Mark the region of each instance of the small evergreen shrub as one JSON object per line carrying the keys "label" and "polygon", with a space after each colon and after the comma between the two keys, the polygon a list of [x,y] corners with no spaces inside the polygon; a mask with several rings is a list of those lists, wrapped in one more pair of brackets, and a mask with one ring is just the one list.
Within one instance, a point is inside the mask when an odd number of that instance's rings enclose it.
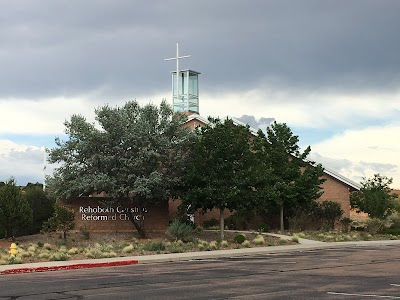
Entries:
{"label": "small evergreen shrub", "polygon": [[242,244],[246,239],[246,237],[242,234],[237,234],[236,236],[235,234],[234,241],[234,242],[238,244]]}

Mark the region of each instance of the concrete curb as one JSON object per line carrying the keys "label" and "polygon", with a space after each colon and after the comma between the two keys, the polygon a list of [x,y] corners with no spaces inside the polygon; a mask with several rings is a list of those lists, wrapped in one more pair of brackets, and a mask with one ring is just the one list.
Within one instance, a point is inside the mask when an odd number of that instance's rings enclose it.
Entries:
{"label": "concrete curb", "polygon": [[[62,264],[54,265],[54,264],[46,266],[46,265],[35,266],[25,267],[19,267],[15,265],[10,265],[14,267],[0,271],[0,275],[26,273],[41,272],[63,270],[67,270],[87,268],[105,267],[120,266],[138,264],[138,260],[126,259],[127,260],[116,261],[102,262],[98,262],[95,259],[93,262],[83,263],[78,263],[78,261],[71,261],[66,264]],[[28,263],[23,265],[29,265]]]}

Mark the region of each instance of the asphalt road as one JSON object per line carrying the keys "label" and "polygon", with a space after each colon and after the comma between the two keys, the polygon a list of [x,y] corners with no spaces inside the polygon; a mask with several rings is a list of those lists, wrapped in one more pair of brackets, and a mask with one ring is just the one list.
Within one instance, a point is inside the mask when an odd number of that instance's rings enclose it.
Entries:
{"label": "asphalt road", "polygon": [[316,250],[301,252],[286,253],[180,262],[87,269],[25,274],[6,275],[0,276],[0,299],[111,299],[115,300],[120,299],[400,299],[400,246],[390,246]]}

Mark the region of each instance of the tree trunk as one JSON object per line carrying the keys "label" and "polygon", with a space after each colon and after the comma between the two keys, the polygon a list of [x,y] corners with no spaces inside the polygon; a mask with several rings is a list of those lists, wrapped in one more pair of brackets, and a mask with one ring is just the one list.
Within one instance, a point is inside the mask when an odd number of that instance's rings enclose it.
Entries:
{"label": "tree trunk", "polygon": [[220,241],[223,241],[224,239],[224,208],[220,209]]}
{"label": "tree trunk", "polygon": [[282,235],[284,232],[284,213],[283,204],[281,204],[280,209],[280,229]]}

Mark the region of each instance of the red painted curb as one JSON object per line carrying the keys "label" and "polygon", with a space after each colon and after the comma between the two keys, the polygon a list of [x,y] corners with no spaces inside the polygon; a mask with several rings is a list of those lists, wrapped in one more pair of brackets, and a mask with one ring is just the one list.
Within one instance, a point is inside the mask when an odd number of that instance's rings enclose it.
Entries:
{"label": "red painted curb", "polygon": [[6,270],[0,272],[0,275],[13,274],[24,273],[41,272],[61,270],[68,270],[86,268],[105,267],[118,266],[138,264],[138,260],[128,260],[124,261],[111,262],[93,263],[88,263],[76,264],[61,266],[40,267],[24,268],[18,268]]}

